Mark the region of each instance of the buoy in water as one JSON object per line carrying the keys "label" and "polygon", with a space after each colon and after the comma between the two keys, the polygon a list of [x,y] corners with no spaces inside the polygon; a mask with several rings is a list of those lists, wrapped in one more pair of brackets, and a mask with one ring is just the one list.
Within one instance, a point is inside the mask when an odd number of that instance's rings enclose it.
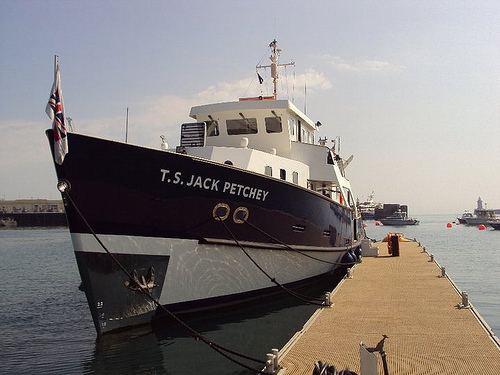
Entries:
{"label": "buoy in water", "polygon": [[450,223],[447,223],[447,228],[452,228],[452,223],[448,222]]}
{"label": "buoy in water", "polygon": [[480,224],[478,227],[479,230],[485,230],[486,228],[487,227],[483,224]]}

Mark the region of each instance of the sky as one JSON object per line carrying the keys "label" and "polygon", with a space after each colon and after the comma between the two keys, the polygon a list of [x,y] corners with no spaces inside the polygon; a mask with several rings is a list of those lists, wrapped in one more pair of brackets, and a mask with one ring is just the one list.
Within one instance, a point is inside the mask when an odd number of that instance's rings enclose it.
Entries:
{"label": "sky", "polygon": [[263,72],[265,83],[260,89],[255,72],[256,64],[269,64],[269,44],[275,37],[282,49],[281,62],[295,61],[296,67],[281,71],[280,98],[290,99],[314,121],[321,121],[320,137],[342,138],[342,155],[346,158],[353,154],[354,158],[347,170],[356,197],[363,200],[374,190],[377,202],[408,204],[410,214],[457,213],[474,208],[479,195],[492,208],[500,208],[500,3],[486,0],[466,1],[258,1],[49,1],[3,0],[0,6],[0,199],[39,198],[57,199],[56,178],[44,130],[52,126],[45,109],[53,79],[53,55],[59,55],[66,116],[71,116],[76,132],[121,141],[125,138],[125,108],[129,107],[129,143],[158,148],[162,134],[171,146],[178,145],[180,123],[191,121],[188,116],[191,106],[271,93],[269,71]]}

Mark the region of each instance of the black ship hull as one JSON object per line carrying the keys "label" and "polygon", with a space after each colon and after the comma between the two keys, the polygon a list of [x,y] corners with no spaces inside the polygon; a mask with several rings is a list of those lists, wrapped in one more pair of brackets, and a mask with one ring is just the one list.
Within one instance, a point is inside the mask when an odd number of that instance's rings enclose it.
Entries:
{"label": "black ship hull", "polygon": [[[358,246],[362,231],[361,222],[354,217],[353,210],[312,191],[287,182],[187,155],[150,149],[71,133],[68,140],[70,150],[62,165],[55,164],[58,181],[67,181],[72,204],[63,193],[68,223],[80,273],[96,329],[99,334],[150,321],[157,313],[157,307],[133,287],[133,283],[117,266],[92,235],[92,230],[130,273],[151,286],[151,294],[163,305],[175,312],[195,311],[258,296],[262,292],[268,292],[276,287],[249,260],[235,242],[235,237],[265,270],[283,285],[297,285],[329,273],[338,267],[331,262],[340,262],[347,251]],[[285,244],[330,263],[320,262],[286,248]],[[52,147],[52,132],[46,132]]]}

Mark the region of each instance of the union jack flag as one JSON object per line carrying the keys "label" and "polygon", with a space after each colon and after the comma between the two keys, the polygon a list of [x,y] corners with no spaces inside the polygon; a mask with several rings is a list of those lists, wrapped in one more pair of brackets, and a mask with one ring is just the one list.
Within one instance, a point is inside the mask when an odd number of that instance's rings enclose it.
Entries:
{"label": "union jack flag", "polygon": [[57,55],[55,59],[54,76],[54,80],[46,110],[47,115],[53,122],[52,126],[54,139],[54,156],[56,163],[60,165],[63,163],[65,156],[68,152],[67,132],[62,93],[61,86],[59,61]]}

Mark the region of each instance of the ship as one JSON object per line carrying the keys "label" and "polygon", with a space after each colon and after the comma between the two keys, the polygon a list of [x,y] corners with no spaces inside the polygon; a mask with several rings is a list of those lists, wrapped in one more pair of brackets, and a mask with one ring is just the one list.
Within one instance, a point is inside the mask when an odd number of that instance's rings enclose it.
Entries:
{"label": "ship", "polygon": [[76,260],[92,318],[98,335],[150,322],[164,311],[142,293],[145,288],[159,304],[173,314],[193,313],[261,298],[280,289],[280,285],[290,289],[307,286],[331,274],[344,265],[347,256],[360,249],[361,240],[365,237],[361,218],[356,207],[350,182],[346,175],[346,162],[335,149],[315,141],[320,123],[312,120],[289,100],[278,98],[277,87],[280,49],[274,39],[270,45],[270,64],[259,68],[270,68],[274,94],[192,107],[190,111],[193,122],[182,124],[179,145],[171,149],[164,142],[156,149],[70,132],[65,135],[69,151],[60,161],[55,127],[46,131],[63,200]]}
{"label": "ship", "polygon": [[477,206],[475,210],[473,215],[470,214],[463,218],[466,225],[481,225],[481,224],[485,225],[500,224],[500,218],[497,214],[495,209],[489,209],[484,206],[483,208],[483,202],[480,196],[477,201]]}
{"label": "ship", "polygon": [[375,219],[375,210],[382,207],[383,206],[379,203],[375,203],[374,198],[374,192],[372,191],[365,201],[357,203],[358,209],[361,215],[364,220],[371,220]]}
{"label": "ship", "polygon": [[398,210],[391,215],[385,218],[380,219],[380,222],[385,226],[400,226],[417,225],[419,224],[419,220],[412,218],[408,217],[407,212],[399,210]]}

